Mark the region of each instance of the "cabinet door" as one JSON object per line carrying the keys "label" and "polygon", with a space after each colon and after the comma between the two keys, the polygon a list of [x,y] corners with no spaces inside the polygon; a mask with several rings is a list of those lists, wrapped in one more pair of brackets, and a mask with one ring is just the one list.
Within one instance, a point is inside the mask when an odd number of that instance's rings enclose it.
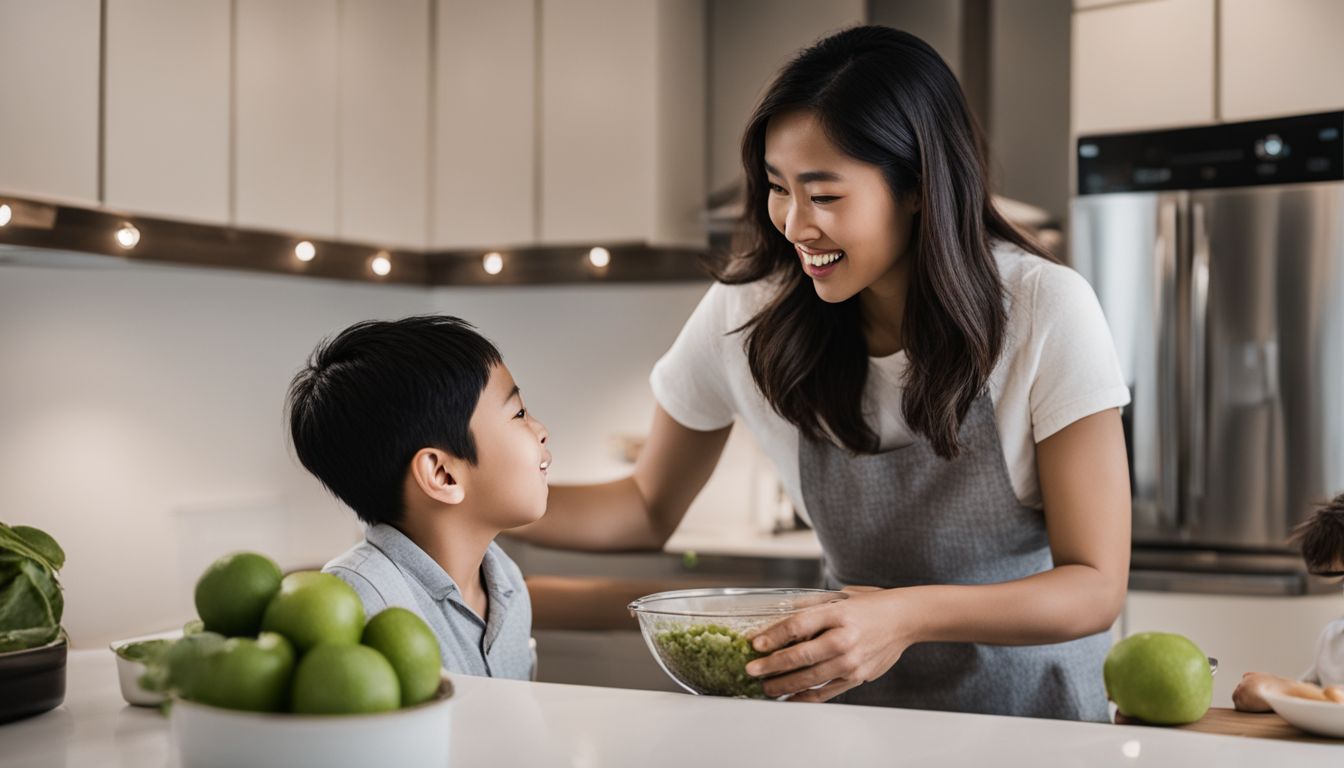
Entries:
{"label": "cabinet door", "polygon": [[534,0],[496,0],[487,4],[474,0],[438,0],[435,68],[433,220],[432,245],[439,248],[463,248],[529,244],[536,240],[536,16]]}
{"label": "cabinet door", "polygon": [[430,0],[342,0],[340,23],[340,197],[339,234],[344,239],[418,248],[426,246],[427,234],[429,134]]}
{"label": "cabinet door", "polygon": [[231,49],[231,13],[229,0],[107,0],[106,11],[105,203],[111,207],[174,218],[227,224],[229,216],[229,112]]}
{"label": "cabinet door", "polygon": [[1222,0],[1220,12],[1221,118],[1230,121],[1344,109],[1344,47],[1340,41],[1340,30],[1344,28],[1344,4],[1334,0],[1277,0],[1271,4],[1256,0]]}
{"label": "cabinet door", "polygon": [[1076,10],[1073,17],[1072,122],[1074,134],[1172,127],[1212,123],[1215,119],[1214,92],[1214,0],[1157,0]]}
{"label": "cabinet door", "polygon": [[699,221],[705,197],[705,3],[681,0],[542,0],[541,37],[542,105],[541,238],[548,243],[594,243],[623,241],[703,245],[704,233]]}
{"label": "cabinet door", "polygon": [[1213,707],[1231,707],[1231,692],[1245,672],[1260,671],[1296,678],[1312,665],[1316,639],[1327,624],[1340,616],[1338,594],[1289,597],[1252,597],[1131,591],[1127,599],[1124,618],[1124,632],[1126,636],[1148,631],[1172,632],[1188,637],[1208,655],[1218,659],[1219,667],[1214,679]]}
{"label": "cabinet door", "polygon": [[590,243],[647,240],[653,225],[652,206],[655,160],[655,138],[661,131],[655,123],[656,75],[655,0],[543,0],[541,7],[542,134],[541,239],[549,243]]}
{"label": "cabinet door", "polygon": [[235,222],[242,226],[289,230],[325,237],[337,236],[338,102],[338,0],[236,0],[236,93]]}
{"label": "cabinet door", "polygon": [[98,105],[99,100],[100,0],[5,0],[0,8],[0,83],[0,192],[85,204],[98,204]]}

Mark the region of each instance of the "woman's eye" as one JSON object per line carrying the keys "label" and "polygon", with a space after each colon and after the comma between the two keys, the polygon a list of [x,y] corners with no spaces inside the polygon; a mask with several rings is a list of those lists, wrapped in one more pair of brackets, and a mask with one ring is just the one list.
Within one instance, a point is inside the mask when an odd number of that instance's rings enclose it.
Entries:
{"label": "woman's eye", "polygon": [[781,186],[776,184],[768,183],[768,188],[771,193],[776,194],[786,194],[786,190]]}
{"label": "woman's eye", "polygon": [[811,201],[815,204],[823,205],[831,203],[839,199],[839,196],[812,196]]}

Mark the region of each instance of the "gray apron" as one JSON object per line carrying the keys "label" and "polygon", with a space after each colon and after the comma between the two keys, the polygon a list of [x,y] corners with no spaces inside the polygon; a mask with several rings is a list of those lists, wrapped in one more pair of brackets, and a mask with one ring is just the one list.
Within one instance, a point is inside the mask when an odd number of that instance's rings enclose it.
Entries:
{"label": "gray apron", "polygon": [[[1019,579],[1053,568],[1042,511],[1021,506],[1012,488],[989,395],[982,395],[973,403],[960,429],[961,455],[950,461],[938,457],[924,439],[902,448],[871,455],[855,455],[828,442],[800,438],[800,476],[804,503],[825,552],[823,578],[829,588],[852,585],[888,588],[927,584],[985,584]],[[845,703],[1106,722],[1109,718],[1101,667],[1111,641],[1108,631],[1073,641],[1050,645],[1008,646],[962,643],[921,643],[909,647],[888,673],[839,697]]]}

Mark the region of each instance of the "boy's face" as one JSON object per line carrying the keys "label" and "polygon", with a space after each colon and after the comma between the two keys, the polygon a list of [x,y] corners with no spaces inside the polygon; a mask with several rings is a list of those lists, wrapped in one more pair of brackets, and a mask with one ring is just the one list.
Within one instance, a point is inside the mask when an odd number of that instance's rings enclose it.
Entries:
{"label": "boy's face", "polygon": [[491,369],[490,376],[470,420],[470,430],[477,448],[477,463],[467,470],[470,476],[469,493],[475,507],[488,513],[490,521],[501,529],[517,527],[538,520],[545,512],[548,494],[547,478],[551,455],[545,445],[548,435],[546,428],[526,411],[519,390],[506,366],[501,363]]}

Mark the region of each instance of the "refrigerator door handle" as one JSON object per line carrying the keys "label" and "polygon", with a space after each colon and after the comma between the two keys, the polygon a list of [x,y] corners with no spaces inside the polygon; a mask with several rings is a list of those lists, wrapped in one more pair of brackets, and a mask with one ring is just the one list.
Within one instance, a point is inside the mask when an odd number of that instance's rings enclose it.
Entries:
{"label": "refrigerator door handle", "polygon": [[1191,250],[1189,296],[1189,328],[1190,350],[1187,358],[1189,375],[1186,421],[1189,448],[1186,467],[1187,491],[1184,507],[1186,511],[1185,525],[1187,532],[1192,532],[1199,526],[1204,504],[1206,460],[1207,365],[1208,353],[1207,346],[1210,267],[1210,248],[1205,204],[1198,201],[1191,201]]}
{"label": "refrigerator door handle", "polygon": [[[1181,200],[1175,197],[1165,197],[1159,202],[1156,247],[1157,261],[1154,308],[1156,313],[1154,320],[1156,360],[1157,416],[1159,425],[1176,423],[1180,413],[1176,406],[1180,390],[1179,357],[1176,339],[1179,326],[1178,301],[1178,273]],[[1159,512],[1163,527],[1173,535],[1182,530],[1181,503],[1181,488],[1179,481],[1180,429],[1158,428],[1157,444]]]}

